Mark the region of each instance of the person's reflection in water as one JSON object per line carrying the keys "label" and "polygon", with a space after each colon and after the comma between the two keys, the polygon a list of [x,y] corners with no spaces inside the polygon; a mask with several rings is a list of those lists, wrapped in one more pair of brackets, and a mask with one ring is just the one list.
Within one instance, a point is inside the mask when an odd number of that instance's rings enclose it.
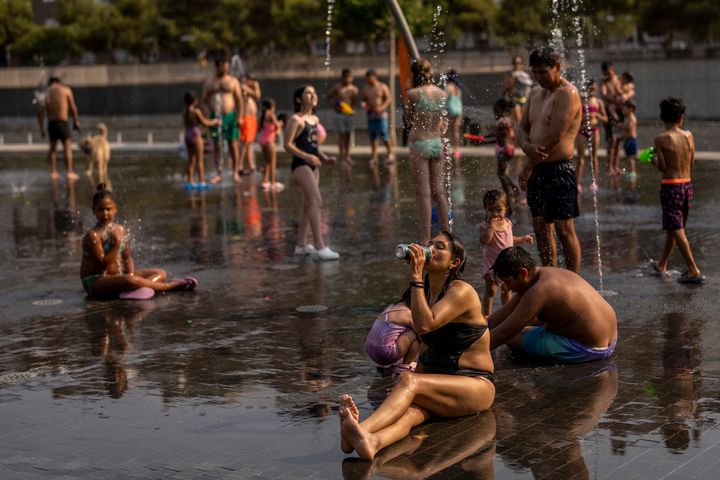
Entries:
{"label": "person's reflection in water", "polygon": [[269,189],[263,191],[264,200],[266,207],[266,212],[262,217],[262,233],[263,243],[267,253],[268,260],[275,262],[281,261],[285,258],[284,247],[281,237],[279,209],[277,203],[277,191]]}
{"label": "person's reflection in water", "polygon": [[481,480],[492,480],[494,476],[493,462],[495,450],[496,419],[493,411],[487,411],[459,420],[443,421],[422,425],[402,440],[385,448],[370,462],[348,457],[342,463],[343,479],[367,479],[377,477],[397,479],[424,479],[437,474],[447,473],[453,478],[471,478]]}
{"label": "person's reflection in water", "polygon": [[386,167],[385,181],[382,187],[372,192],[368,206],[368,218],[374,219],[366,223],[368,231],[362,235],[367,235],[371,238],[398,238],[400,234],[399,229],[399,210],[396,206],[399,196],[399,189],[397,171],[397,167],[394,163]]}
{"label": "person's reflection in water", "polygon": [[105,310],[86,316],[85,320],[90,332],[91,348],[92,355],[101,358],[105,367],[104,384],[109,396],[116,399],[120,399],[128,387],[128,375],[124,360],[125,355],[133,350],[133,335],[136,325],[154,309],[154,303],[150,301],[135,302],[131,305],[120,305],[112,310]]}
{"label": "person's reflection in water", "polygon": [[190,252],[191,260],[202,265],[207,265],[211,264],[211,254],[208,242],[209,228],[206,210],[206,191],[191,191],[189,201],[192,212],[189,225],[189,231],[191,247]]}
{"label": "person's reflection in water", "polygon": [[[609,363],[603,372],[596,376],[575,381],[568,377],[568,371],[564,368],[562,381],[558,380],[557,384],[573,386],[576,391],[569,393],[565,387],[553,388],[545,384],[550,380],[547,375],[542,377],[543,387],[515,387],[518,391],[511,396],[506,393],[507,401],[496,404],[497,424],[497,451],[509,467],[529,468],[536,479],[557,478],[589,479],[591,476],[583,455],[579,440],[593,430],[612,403],[618,392],[618,372],[614,363]],[[532,408],[528,408],[527,397],[532,397]],[[498,387],[500,393],[504,388]]]}
{"label": "person's reflection in water", "polygon": [[699,422],[698,404],[697,400],[700,380],[697,369],[702,363],[702,348],[700,344],[700,325],[683,313],[667,313],[664,318],[665,330],[665,345],[663,349],[663,380],[657,388],[658,399],[663,409],[664,422],[660,429],[666,448],[675,453],[681,453],[689,448],[691,439],[696,442],[700,439],[701,429],[696,427]]}

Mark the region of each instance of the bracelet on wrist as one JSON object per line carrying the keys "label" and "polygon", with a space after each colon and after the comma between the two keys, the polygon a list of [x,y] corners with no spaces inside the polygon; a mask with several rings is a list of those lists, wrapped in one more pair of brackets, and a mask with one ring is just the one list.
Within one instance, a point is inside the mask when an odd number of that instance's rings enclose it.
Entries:
{"label": "bracelet on wrist", "polygon": [[424,287],[425,287],[423,282],[409,282],[410,287],[420,288],[424,289]]}

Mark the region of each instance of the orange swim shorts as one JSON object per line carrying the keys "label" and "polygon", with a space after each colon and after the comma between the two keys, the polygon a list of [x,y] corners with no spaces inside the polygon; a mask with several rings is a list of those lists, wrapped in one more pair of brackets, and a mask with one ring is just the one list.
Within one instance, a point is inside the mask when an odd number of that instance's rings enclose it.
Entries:
{"label": "orange swim shorts", "polygon": [[254,142],[257,132],[258,126],[257,117],[253,115],[243,115],[243,120],[241,128],[240,141],[243,142]]}

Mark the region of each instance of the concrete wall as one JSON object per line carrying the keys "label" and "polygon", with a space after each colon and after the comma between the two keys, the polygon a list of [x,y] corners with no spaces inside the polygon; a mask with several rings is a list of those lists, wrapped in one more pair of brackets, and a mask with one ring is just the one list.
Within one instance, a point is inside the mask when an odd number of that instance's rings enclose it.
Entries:
{"label": "concrete wall", "polygon": [[[200,93],[203,79],[212,73],[212,68],[193,64],[67,67],[56,72],[73,88],[81,115],[131,115],[176,113],[182,109],[182,96],[187,89]],[[720,120],[720,97],[714,93],[720,82],[720,59],[673,59],[665,60],[616,62],[617,71],[629,70],[635,74],[637,91],[638,115],[639,119],[655,119],[658,114],[658,105],[661,99],[668,96],[680,96],[688,105],[688,118],[708,120]],[[44,72],[33,68],[0,70],[0,117],[20,117],[33,115],[33,90]],[[334,80],[325,72],[311,72],[257,73],[263,87],[263,95],[277,100],[280,110],[290,111],[292,91],[303,84],[314,84],[322,96]],[[466,90],[465,105],[487,108],[499,97],[502,87],[502,73],[498,68],[470,73],[461,71],[461,78]],[[599,63],[589,63],[588,68],[589,76],[600,78]],[[363,78],[355,78],[359,86]],[[378,70],[381,76],[387,71]]]}

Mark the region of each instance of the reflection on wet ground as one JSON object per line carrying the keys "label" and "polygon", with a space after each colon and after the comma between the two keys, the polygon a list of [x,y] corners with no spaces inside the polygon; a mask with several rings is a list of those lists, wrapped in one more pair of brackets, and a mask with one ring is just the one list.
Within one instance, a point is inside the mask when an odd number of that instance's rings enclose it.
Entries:
{"label": "reflection on wet ground", "polygon": [[[343,255],[339,262],[320,263],[292,256],[298,194],[293,189],[277,194],[264,192],[246,176],[240,185],[188,193],[183,189],[182,166],[174,158],[114,157],[110,172],[120,207],[119,219],[132,231],[136,264],[164,266],[173,274],[194,274],[201,283],[197,292],[164,295],[139,303],[86,300],[78,278],[81,234],[94,221],[88,205],[93,186],[89,179],[51,185],[43,161],[3,159],[0,186],[0,250],[3,259],[0,328],[0,470],[3,478],[136,478],[275,478],[559,478],[709,478],[720,465],[720,337],[716,304],[719,232],[717,224],[719,163],[699,162],[695,172],[695,201],[688,226],[689,239],[709,283],[697,288],[678,285],[674,276],[658,278],[647,275],[648,260],[659,257],[663,244],[656,172],[643,167],[636,185],[602,179],[599,201],[605,288],[619,293],[609,299],[619,313],[620,341],[613,363],[575,366],[518,364],[503,348],[495,354],[499,390],[494,410],[483,415],[429,424],[382,453],[373,464],[347,459],[339,451],[336,400],[346,391],[360,401],[364,416],[380,401],[393,381],[378,374],[363,352],[364,337],[375,315],[404,289],[407,268],[392,256],[394,244],[415,239],[415,205],[404,160],[396,178],[384,171],[377,189],[359,157],[354,192],[339,192],[337,172],[325,167],[322,182],[330,244]],[[453,192],[457,231],[471,251],[467,278],[479,288],[482,255],[476,235],[484,189],[497,186],[492,159],[466,158]],[[592,199],[585,193],[577,226],[583,249],[583,274],[598,285]],[[514,227],[519,234],[532,231],[527,208],[517,208]],[[280,181],[288,181],[287,159],[281,159]],[[683,261],[677,255],[670,261],[678,276]]]}

